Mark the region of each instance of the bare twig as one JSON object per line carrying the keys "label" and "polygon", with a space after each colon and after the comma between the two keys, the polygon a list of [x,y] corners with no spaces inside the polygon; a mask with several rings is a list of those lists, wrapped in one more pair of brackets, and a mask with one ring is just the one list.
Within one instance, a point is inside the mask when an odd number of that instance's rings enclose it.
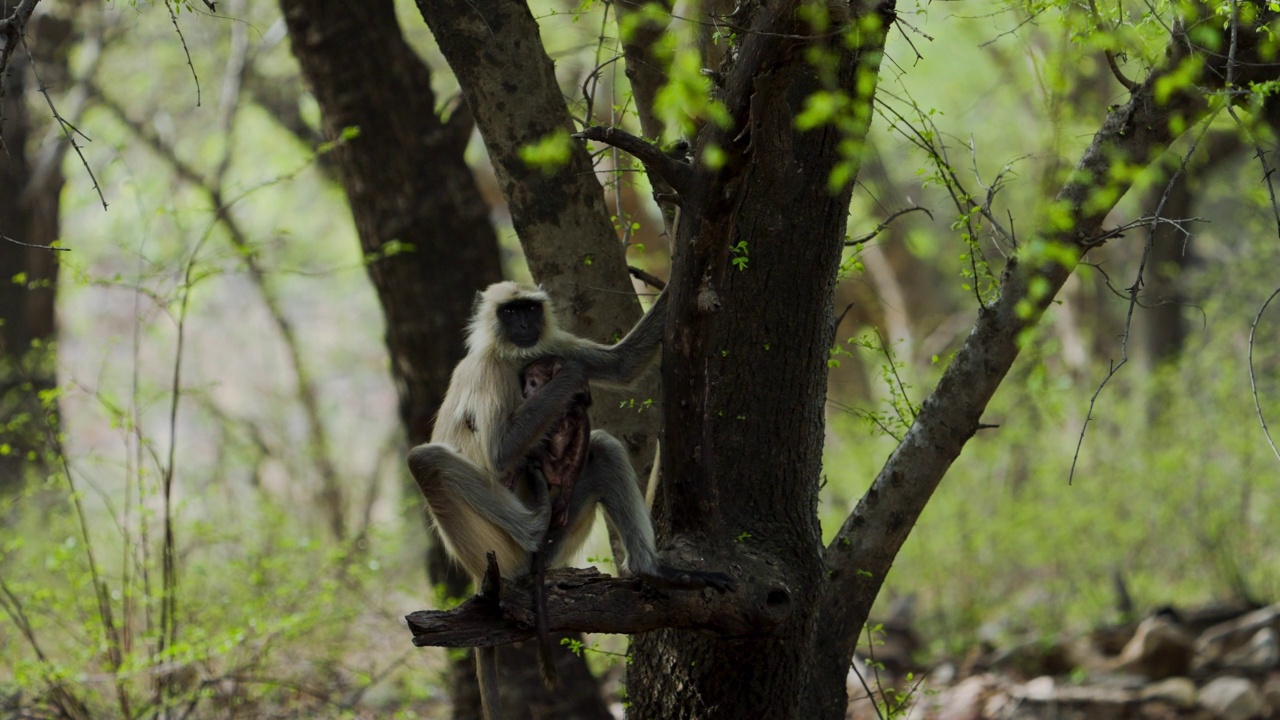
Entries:
{"label": "bare twig", "polygon": [[26,243],[0,233],[0,239],[23,247],[61,252],[65,252],[70,250],[70,248],[57,246]]}
{"label": "bare twig", "polygon": [[[856,664],[850,664],[864,690],[867,694],[868,699],[871,703],[879,720],[885,720],[880,707],[880,703],[876,701],[875,695],[870,688],[865,677],[857,668]],[[870,643],[870,627],[866,628],[868,637]]]}
{"label": "bare twig", "polygon": [[198,75],[195,70],[187,43],[178,22],[177,15],[173,7],[171,0],[165,0],[164,4],[169,13],[173,26],[179,38],[186,57],[187,63],[192,73],[196,89],[197,99],[196,106],[201,107],[201,90]]}
{"label": "bare twig", "polygon": [[1068,485],[1072,484],[1082,445],[1097,401],[1103,389],[1121,368],[1129,362],[1128,347],[1135,309],[1139,304],[1138,295],[1144,283],[1144,273],[1154,243],[1155,231],[1173,188],[1185,173],[1192,156],[1220,111],[1215,110],[1204,120],[1200,132],[1194,139],[1167,185],[1149,221],[1150,227],[1133,284],[1127,290],[1128,306],[1124,328],[1121,338],[1121,358],[1119,362],[1111,364],[1107,374],[1100,383],[1091,398],[1086,416],[1079,435],[1068,476]]}
{"label": "bare twig", "polygon": [[[99,615],[107,640],[107,656],[113,671],[118,672],[122,665],[120,628],[114,621],[110,608],[111,599],[107,584],[99,568],[81,493],[78,489],[61,438],[56,418],[46,409],[39,414],[48,446],[57,459],[59,469],[66,483],[71,504],[75,512]],[[116,678],[116,685],[124,710],[128,712],[128,703],[122,687],[123,678]],[[22,363],[13,366],[25,382],[34,385],[34,379],[30,377]],[[78,705],[79,700],[67,692],[64,699],[73,705]],[[68,715],[75,718],[88,718],[88,711],[81,708],[80,713]],[[62,693],[59,685],[53,689]]]}
{"label": "bare twig", "polygon": [[[162,590],[160,613],[160,636],[156,656],[162,658],[167,648],[176,644],[177,632],[176,539],[173,520],[172,495],[177,440],[176,423],[181,397],[181,376],[184,357],[186,322],[192,288],[196,281],[193,275],[199,253],[208,237],[207,232],[197,244],[185,264],[181,298],[177,322],[177,333],[171,381],[167,457],[163,467],[162,482],[163,511],[162,516],[163,530],[161,580]],[[172,676],[168,675],[156,684],[155,704],[161,707],[172,690]]]}
{"label": "bare twig", "polygon": [[1251,324],[1248,345],[1248,364],[1251,389],[1256,412],[1263,432],[1269,445],[1278,459],[1280,459],[1280,451],[1270,432],[1264,416],[1259,396],[1253,358],[1256,331],[1263,314],[1269,305],[1280,293],[1280,288],[1277,288],[1262,305]]}
{"label": "bare twig", "polygon": [[928,209],[921,206],[914,206],[900,210],[891,214],[879,224],[870,232],[856,239],[849,240],[844,243],[845,247],[854,247],[865,244],[876,237],[882,232],[887,229],[894,220],[901,216],[911,212],[918,211],[924,212],[933,221],[933,215]]}
{"label": "bare twig", "polygon": [[940,178],[965,226],[970,266],[973,277],[972,289],[980,308],[986,309],[987,305],[982,296],[979,257],[983,269],[987,270],[986,279],[994,282],[995,278],[979,242],[979,227],[975,225],[973,208],[977,205],[979,214],[990,221],[997,231],[1009,237],[995,220],[989,204],[978,204],[958,176],[948,157],[946,147],[939,139],[943,136],[930,116],[919,109],[918,105],[909,96],[905,102],[913,108],[918,120],[927,130],[919,129],[879,96],[891,95],[881,88],[875,101],[878,110],[890,123],[892,128],[927,155],[937,170]]}
{"label": "bare twig", "polygon": [[32,72],[36,79],[39,91],[46,101],[53,117],[59,126],[71,147],[77,154],[85,170],[91,179],[93,187],[99,198],[104,211],[108,209],[108,205],[98,181],[84,155],[81,145],[76,142],[76,134],[88,141],[92,141],[69,121],[62,116],[48,93],[48,89],[39,75],[35,60],[29,49],[24,35],[21,39],[24,50],[27,55]]}

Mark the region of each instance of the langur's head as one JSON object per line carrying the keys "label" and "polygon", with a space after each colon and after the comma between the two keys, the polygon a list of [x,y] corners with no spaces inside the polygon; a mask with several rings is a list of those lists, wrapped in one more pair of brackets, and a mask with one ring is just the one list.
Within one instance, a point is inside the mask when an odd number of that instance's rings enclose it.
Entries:
{"label": "langur's head", "polygon": [[505,354],[519,355],[535,347],[555,329],[555,321],[547,294],[540,289],[531,289],[509,281],[494,284],[478,295],[475,309],[469,331],[468,346],[470,351],[490,350]]}

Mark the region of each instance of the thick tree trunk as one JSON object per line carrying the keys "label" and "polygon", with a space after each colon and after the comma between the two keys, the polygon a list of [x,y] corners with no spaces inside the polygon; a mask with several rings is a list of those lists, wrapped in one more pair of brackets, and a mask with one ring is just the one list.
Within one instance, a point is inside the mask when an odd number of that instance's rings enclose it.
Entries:
{"label": "thick tree trunk", "polygon": [[647,689],[632,695],[632,713],[638,718],[797,718],[810,673],[815,609],[823,575],[816,504],[821,468],[829,353],[834,333],[833,298],[853,179],[833,192],[828,183],[836,164],[858,157],[841,153],[841,143],[862,143],[871,113],[849,118],[849,124],[797,131],[796,120],[810,94],[838,89],[869,109],[871,89],[857,86],[858,77],[875,77],[893,5],[878,7],[858,50],[846,49],[839,34],[822,49],[838,60],[830,86],[822,83],[797,40],[809,30],[794,19],[794,5],[758,9],[754,34],[747,34],[721,95],[737,121],[731,129],[704,128],[694,155],[713,142],[731,157],[719,173],[700,173],[702,182],[684,193],[671,288],[673,309],[664,350],[664,387],[667,391],[660,511],[662,538],[678,537],[713,567],[728,561],[744,587],[763,584],[765,603],[791,608],[786,622],[767,638],[726,641],[668,630],[635,638],[628,686]]}
{"label": "thick tree trunk", "polygon": [[[371,258],[367,268],[385,312],[387,344],[400,401],[401,417],[411,443],[425,442],[455,365],[464,352],[464,331],[476,291],[502,278],[497,238],[463,155],[471,131],[470,114],[462,107],[446,124],[437,116],[429,69],[403,40],[391,0],[352,3],[339,0],[281,0],[296,57],[321,107],[328,135],[339,138],[345,128],[358,127],[360,133],[333,151],[364,252]],[[607,713],[595,682],[582,659],[565,651],[559,659],[562,690],[546,692],[537,676],[533,645],[515,647],[501,656],[509,717],[529,717],[536,711],[556,716],[605,717]],[[451,667],[450,682],[456,718],[479,718],[479,699],[469,656]],[[429,556],[429,576],[452,597],[463,597],[470,581],[448,561],[437,541]],[[408,251],[389,251],[391,241],[408,244]]]}
{"label": "thick tree trunk", "polygon": [[[21,51],[12,57],[8,76],[0,79],[8,84],[8,98],[4,105],[3,139],[6,152],[0,152],[0,237],[0,301],[0,444],[7,448],[0,456],[0,495],[6,495],[19,488],[29,471],[44,467],[44,451],[48,446],[48,418],[56,423],[56,407],[41,407],[40,394],[57,386],[54,354],[56,289],[58,269],[57,252],[45,248],[59,237],[59,199],[64,180],[60,167],[61,153],[51,153],[39,160],[37,141],[44,129],[35,125],[27,105],[34,90],[27,56]],[[63,38],[48,34],[47,47],[41,47],[42,56],[60,51]]]}

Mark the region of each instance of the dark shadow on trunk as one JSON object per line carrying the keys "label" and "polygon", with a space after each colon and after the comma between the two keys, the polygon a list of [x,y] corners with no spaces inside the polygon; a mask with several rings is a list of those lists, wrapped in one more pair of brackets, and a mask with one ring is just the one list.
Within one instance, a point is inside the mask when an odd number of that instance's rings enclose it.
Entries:
{"label": "dark shadow on trunk", "polygon": [[[45,248],[59,237],[59,199],[64,180],[60,168],[61,152],[42,152],[39,142],[48,124],[31,116],[29,105],[41,99],[25,52],[13,54],[8,82],[8,98],[3,107],[3,139],[6,152],[0,154],[0,258],[0,448],[0,496],[8,497],[21,488],[26,478],[46,468],[50,421],[57,427],[57,401],[42,404],[41,395],[57,386],[54,340],[56,336],[55,307],[59,252]],[[32,44],[45,57],[58,54],[65,46],[67,26],[50,16],[37,16],[29,29],[41,35],[41,42]]]}

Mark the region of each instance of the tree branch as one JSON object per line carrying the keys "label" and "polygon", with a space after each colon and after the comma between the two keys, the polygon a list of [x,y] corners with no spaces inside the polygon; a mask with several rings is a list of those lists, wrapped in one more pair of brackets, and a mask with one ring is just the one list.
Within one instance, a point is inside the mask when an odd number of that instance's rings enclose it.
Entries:
{"label": "tree branch", "polygon": [[694,183],[696,174],[691,166],[666,154],[656,145],[616,128],[593,126],[574,134],[573,138],[599,141],[627,152],[641,161],[649,173],[666,182],[678,193],[687,193]]}
{"label": "tree branch", "polygon": [[[1172,129],[1190,127],[1210,113],[1209,94],[1223,87],[1225,57],[1204,54],[1205,69],[1195,78],[1178,81],[1174,92],[1156,94],[1157,84],[1179,71],[1195,47],[1181,30],[1171,37],[1164,59],[1134,91],[1129,102],[1112,110],[1054,201],[1061,214],[1072,221],[1041,229],[1040,236],[1052,248],[1067,250],[1025,259],[1011,258],[1002,276],[1000,299],[980,311],[977,323],[901,443],[826,550],[825,559],[831,581],[824,590],[817,625],[825,630],[817,652],[824,657],[817,667],[845,668],[869,608],[902,544],[951,463],[980,426],[982,413],[1019,353],[1019,337],[1040,318],[1083,255],[1094,245],[1106,216],[1129,188],[1132,173],[1115,173],[1115,167],[1143,167],[1182,134]],[[1238,49],[1239,68],[1248,68],[1250,77],[1236,79],[1237,83],[1265,81],[1280,74],[1258,52],[1257,33],[1248,33],[1250,45]],[[1274,12],[1258,18],[1259,27],[1274,19]],[[1181,27],[1195,26],[1193,17]],[[1200,5],[1202,15],[1211,12]]]}
{"label": "tree branch", "polygon": [[[635,634],[666,628],[698,629],[726,639],[768,635],[787,615],[789,603],[778,601],[778,590],[766,591],[765,586],[741,584],[734,592],[722,593],[713,590],[660,592],[635,579],[610,577],[593,568],[552,570],[547,573],[547,602],[548,626],[551,632],[593,632]],[[518,581],[501,583],[495,594],[478,594],[452,610],[424,610],[405,616],[416,646],[468,647],[501,645],[534,637],[534,602],[530,577]]]}
{"label": "tree branch", "polygon": [[628,270],[632,276],[649,286],[661,291],[666,287],[666,282],[641,268],[634,266],[628,265]]}

